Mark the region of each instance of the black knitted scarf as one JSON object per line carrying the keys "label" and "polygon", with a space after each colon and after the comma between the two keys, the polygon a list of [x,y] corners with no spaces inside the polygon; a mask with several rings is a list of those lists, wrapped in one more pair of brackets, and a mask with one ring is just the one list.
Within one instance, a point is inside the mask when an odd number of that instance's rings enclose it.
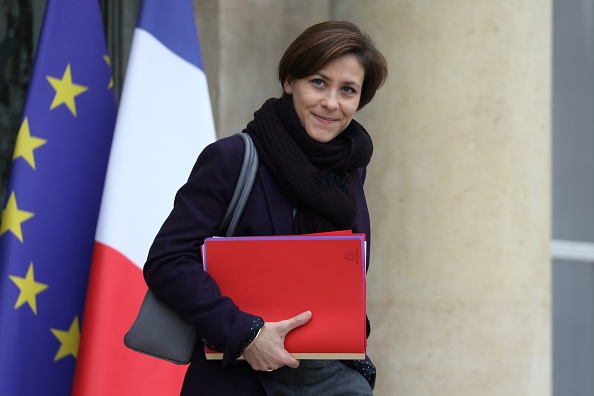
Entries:
{"label": "black knitted scarf", "polygon": [[339,136],[327,143],[320,143],[311,138],[301,125],[294,108],[291,95],[279,99],[273,98],[266,101],[261,108],[254,113],[254,119],[247,126],[247,131],[251,136],[258,151],[259,158],[273,176],[282,190],[292,201],[293,207],[297,209],[293,227],[294,233],[299,234],[352,229],[357,215],[357,203],[355,189],[358,169],[365,166],[369,163],[373,150],[371,138],[362,126],[353,119],[349,125]]}

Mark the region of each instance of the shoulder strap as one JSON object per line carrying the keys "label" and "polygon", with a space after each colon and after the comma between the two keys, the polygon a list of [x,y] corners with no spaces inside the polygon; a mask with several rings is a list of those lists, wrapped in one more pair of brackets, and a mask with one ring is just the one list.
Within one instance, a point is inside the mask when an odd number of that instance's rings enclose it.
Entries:
{"label": "shoulder strap", "polygon": [[256,149],[252,140],[246,132],[236,134],[243,139],[245,147],[244,156],[240,173],[231,201],[219,230],[220,235],[227,229],[225,236],[231,236],[234,234],[239,221],[251,192],[258,170],[258,157]]}

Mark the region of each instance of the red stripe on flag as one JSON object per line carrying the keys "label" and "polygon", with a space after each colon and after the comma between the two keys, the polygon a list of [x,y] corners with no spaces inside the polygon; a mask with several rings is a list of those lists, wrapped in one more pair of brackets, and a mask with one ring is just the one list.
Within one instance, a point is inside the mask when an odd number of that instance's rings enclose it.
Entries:
{"label": "red stripe on flag", "polygon": [[125,347],[123,338],[136,316],[147,289],[140,269],[117,251],[103,244],[96,243],[93,258],[82,327],[82,333],[72,394],[76,396],[133,395],[178,395],[180,391],[187,366],[179,366],[135,352]]}

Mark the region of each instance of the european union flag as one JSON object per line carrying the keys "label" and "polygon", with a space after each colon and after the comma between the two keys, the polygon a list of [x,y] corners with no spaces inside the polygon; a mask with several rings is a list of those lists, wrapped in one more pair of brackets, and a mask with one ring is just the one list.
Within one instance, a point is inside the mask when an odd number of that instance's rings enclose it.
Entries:
{"label": "european union flag", "polygon": [[96,225],[116,115],[116,107],[98,0],[48,0],[34,67],[21,125],[18,133],[6,198],[3,203],[0,224],[0,393],[7,395],[70,395],[79,344],[81,318],[84,305]]}

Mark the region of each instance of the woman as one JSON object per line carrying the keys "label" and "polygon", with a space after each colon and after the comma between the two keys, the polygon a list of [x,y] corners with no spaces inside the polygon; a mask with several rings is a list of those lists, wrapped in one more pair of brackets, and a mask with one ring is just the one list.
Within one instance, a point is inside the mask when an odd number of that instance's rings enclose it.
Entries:
{"label": "woman", "polygon": [[[235,235],[283,235],[345,230],[366,234],[369,242],[369,216],[363,189],[366,168],[373,151],[371,139],[363,127],[353,119],[355,112],[368,104],[387,77],[386,61],[371,40],[352,23],[341,21],[327,21],[308,28],[289,46],[279,63],[278,76],[283,89],[283,97],[270,99],[258,110],[244,132],[249,134],[255,143],[260,160],[257,178]],[[195,326],[205,346],[223,352],[223,361],[206,361],[202,347],[197,347],[183,383],[182,395],[370,395],[375,381],[375,370],[369,359],[362,361],[297,361],[284,348],[284,338],[289,331],[308,322],[311,316],[309,311],[283,321],[265,323],[256,312],[241,312],[229,298],[221,295],[215,282],[202,268],[199,249],[205,238],[216,234],[230,200],[240,171],[244,148],[241,138],[235,136],[222,139],[206,147],[200,155],[187,182],[176,195],[174,208],[156,237],[144,269],[145,280],[154,293],[175,310],[187,322]],[[246,361],[236,360],[242,354]]]}

